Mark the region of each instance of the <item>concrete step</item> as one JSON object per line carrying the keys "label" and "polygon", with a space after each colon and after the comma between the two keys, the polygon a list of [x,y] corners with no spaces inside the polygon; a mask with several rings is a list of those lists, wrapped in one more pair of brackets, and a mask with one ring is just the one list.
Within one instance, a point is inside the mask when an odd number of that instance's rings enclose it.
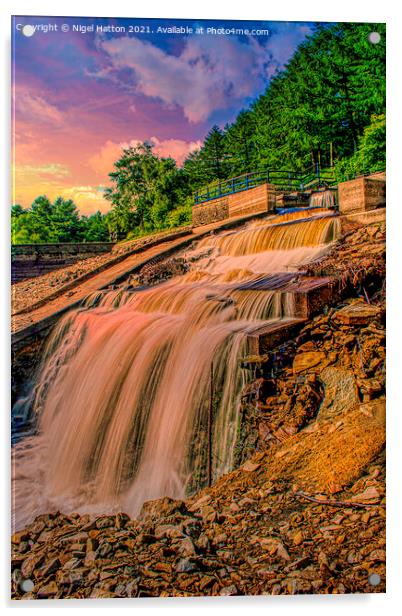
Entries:
{"label": "concrete step", "polygon": [[247,341],[247,355],[256,355],[260,356],[265,354],[272,348],[296,335],[306,320],[302,318],[290,318],[271,322],[251,328],[248,332]]}
{"label": "concrete step", "polygon": [[258,280],[238,286],[236,290],[241,291],[272,291],[284,294],[291,294],[294,296],[295,308],[294,317],[305,319],[310,318],[322,310],[325,305],[339,301],[341,297],[341,288],[338,280],[334,277],[307,277],[300,273],[288,273],[286,272],[264,277]]}

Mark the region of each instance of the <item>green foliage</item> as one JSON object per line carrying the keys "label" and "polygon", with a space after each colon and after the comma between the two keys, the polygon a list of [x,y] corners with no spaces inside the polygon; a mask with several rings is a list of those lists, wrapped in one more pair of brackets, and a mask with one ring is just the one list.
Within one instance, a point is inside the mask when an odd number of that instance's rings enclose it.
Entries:
{"label": "green foliage", "polygon": [[171,228],[189,225],[192,221],[192,205],[193,201],[192,196],[189,200],[188,198],[185,203],[171,211],[167,217],[167,226],[169,229]]}
{"label": "green foliage", "polygon": [[113,206],[110,217],[110,227],[117,238],[121,238],[126,236],[137,237],[147,232],[164,229],[171,224],[168,220],[170,213],[189,195],[189,184],[188,175],[182,170],[178,169],[175,161],[171,158],[160,158],[153,153],[151,144],[144,143],[137,146],[124,149],[120,158],[114,165],[115,170],[109,174],[113,186],[105,190],[105,198],[110,200]]}
{"label": "green foliage", "polygon": [[225,132],[215,125],[208,133],[201,149],[191,153],[184,163],[184,171],[193,190],[214,181],[224,179],[230,175],[231,170],[230,159],[231,157],[228,149]]}
{"label": "green foliage", "polygon": [[108,227],[107,221],[107,217],[102,215],[100,211],[88,217],[84,216],[81,217],[81,221],[84,227],[84,241],[89,242],[102,242],[110,240],[110,233]]}
{"label": "green foliage", "polygon": [[34,201],[29,209],[25,209],[18,205],[13,205],[11,209],[11,238],[13,244],[77,242],[104,241],[109,241],[109,232],[106,217],[99,212],[89,217],[82,216],[80,217],[76,206],[72,200],[65,200],[59,196],[52,204],[46,196],[40,196]]}
{"label": "green foliage", "polygon": [[[385,24],[334,24],[329,27],[317,26],[315,33],[300,46],[283,72],[274,77],[268,89],[253,106],[256,124],[257,167],[283,168],[284,164],[291,168],[304,168],[316,163],[326,166],[332,162],[351,155],[356,149],[359,138],[370,121],[371,115],[384,113],[385,106]],[[373,29],[381,34],[381,41],[376,45],[369,42],[368,35]]]}
{"label": "green foliage", "polygon": [[246,173],[253,169],[255,162],[255,131],[256,127],[255,116],[251,111],[242,110],[237,117],[236,122],[226,127],[225,137],[226,147],[228,155],[230,176],[235,177]]}
{"label": "green foliage", "polygon": [[351,156],[338,161],[335,166],[335,176],[338,181],[344,181],[359,175],[376,172],[385,169],[386,159],[386,129],[385,114],[377,116],[373,116],[369,125],[364,129],[363,134],[359,139],[357,151]]}

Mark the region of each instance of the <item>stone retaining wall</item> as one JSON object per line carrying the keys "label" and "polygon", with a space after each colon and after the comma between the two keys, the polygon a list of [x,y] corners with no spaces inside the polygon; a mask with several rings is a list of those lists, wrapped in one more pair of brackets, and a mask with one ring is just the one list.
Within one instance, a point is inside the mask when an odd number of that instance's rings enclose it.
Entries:
{"label": "stone retaining wall", "polygon": [[229,200],[227,196],[223,198],[217,199],[201,204],[193,206],[192,217],[193,226],[195,227],[223,220],[229,217]]}
{"label": "stone retaining wall", "polygon": [[362,212],[384,207],[386,203],[386,184],[385,180],[369,178],[370,177],[361,177],[349,181],[340,183],[338,187],[338,192],[339,210],[341,214],[348,214],[354,212]]}
{"label": "stone retaining wall", "polygon": [[87,243],[70,243],[48,244],[24,244],[12,246],[12,282],[15,282],[45,274],[49,272],[72,264],[80,260],[96,256],[110,252],[115,243],[107,242],[89,242]]}
{"label": "stone retaining wall", "polygon": [[192,211],[193,219],[193,226],[198,226],[233,217],[265,212],[271,211],[275,208],[276,200],[275,186],[268,184],[264,184],[259,186],[200,204],[194,206]]}

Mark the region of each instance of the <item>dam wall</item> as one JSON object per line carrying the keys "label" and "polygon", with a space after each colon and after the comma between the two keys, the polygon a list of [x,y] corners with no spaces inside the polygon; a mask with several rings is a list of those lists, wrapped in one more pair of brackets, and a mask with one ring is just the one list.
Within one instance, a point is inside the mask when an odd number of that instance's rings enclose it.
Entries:
{"label": "dam wall", "polygon": [[224,196],[193,206],[193,226],[199,226],[234,217],[266,212],[273,211],[276,204],[276,196],[275,187],[271,184],[266,183],[256,187]]}
{"label": "dam wall", "polygon": [[80,260],[111,252],[112,249],[115,244],[111,242],[90,242],[86,243],[65,243],[43,244],[17,244],[12,246],[11,271],[12,283],[42,275],[57,269],[71,265]]}

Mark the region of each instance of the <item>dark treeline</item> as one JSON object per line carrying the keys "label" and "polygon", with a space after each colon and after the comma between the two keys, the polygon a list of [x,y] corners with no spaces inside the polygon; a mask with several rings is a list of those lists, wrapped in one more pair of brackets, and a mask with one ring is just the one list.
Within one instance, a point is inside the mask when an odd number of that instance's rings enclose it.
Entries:
{"label": "dark treeline", "polygon": [[[172,158],[159,158],[148,143],[123,150],[110,175],[111,185],[104,194],[113,207],[105,217],[98,214],[88,218],[68,213],[70,207],[60,208],[57,200],[53,206],[57,218],[62,210],[66,212],[68,222],[63,233],[57,221],[49,226],[43,224],[43,233],[33,226],[31,231],[23,225],[37,218],[40,212],[37,202],[46,198],[38,198],[30,210],[16,211],[12,218],[19,229],[13,235],[15,242],[30,237],[30,241],[79,241],[93,241],[109,237],[116,239],[128,238],[189,223],[194,191],[212,182],[263,169],[289,169],[302,171],[318,164],[323,168],[330,167],[338,180],[385,168],[385,24],[335,24],[328,26],[317,25],[313,33],[298,48],[287,66],[272,78],[265,92],[247,109],[241,111],[234,122],[222,128],[214,125],[207,135],[201,148],[188,156],[180,169]],[[368,37],[373,31],[380,34],[380,41],[375,44]],[[51,232],[55,237],[72,238],[48,240],[41,238]]]}

